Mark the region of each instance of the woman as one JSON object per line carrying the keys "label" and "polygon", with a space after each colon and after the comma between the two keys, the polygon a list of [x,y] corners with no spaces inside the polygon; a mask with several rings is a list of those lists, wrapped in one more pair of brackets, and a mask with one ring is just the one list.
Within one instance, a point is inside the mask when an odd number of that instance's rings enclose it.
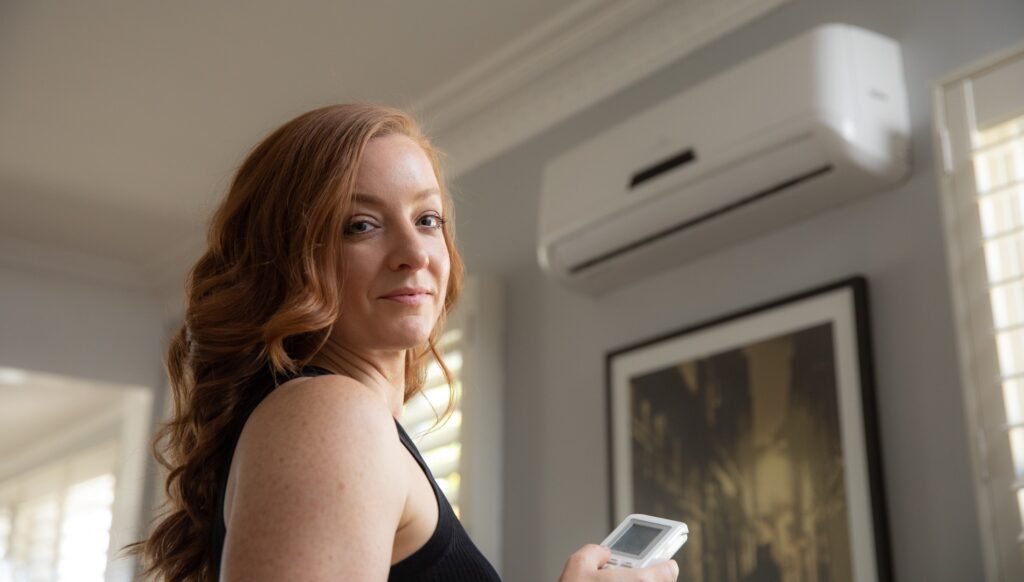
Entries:
{"label": "woman", "polygon": [[[403,404],[422,389],[426,365],[435,358],[452,384],[436,347],[446,316],[460,295],[464,270],[448,220],[452,211],[436,152],[412,119],[397,110],[367,105],[339,105],[311,111],[282,126],[254,149],[239,170],[209,230],[209,247],[190,273],[185,322],[168,349],[168,369],[175,400],[174,414],[153,443],[158,458],[169,470],[166,485],[171,506],[149,538],[130,547],[146,559],[147,571],[171,580],[498,580],[497,574],[467,536],[398,420]],[[588,545],[569,558],[562,580],[675,580],[675,563],[638,571],[598,569],[608,559],[608,549]],[[166,458],[158,444],[167,436]]]}

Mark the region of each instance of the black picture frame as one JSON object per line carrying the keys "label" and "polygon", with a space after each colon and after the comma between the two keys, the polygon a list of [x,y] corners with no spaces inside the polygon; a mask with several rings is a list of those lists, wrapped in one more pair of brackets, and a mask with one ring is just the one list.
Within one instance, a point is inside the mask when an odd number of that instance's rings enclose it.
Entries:
{"label": "black picture frame", "polygon": [[892,574],[871,352],[867,279],[858,275],[611,350],[606,355],[606,402],[609,466],[609,532],[629,513],[647,513],[688,523],[691,537],[676,557],[681,567],[679,581],[771,580],[788,579],[869,582],[890,582]]}

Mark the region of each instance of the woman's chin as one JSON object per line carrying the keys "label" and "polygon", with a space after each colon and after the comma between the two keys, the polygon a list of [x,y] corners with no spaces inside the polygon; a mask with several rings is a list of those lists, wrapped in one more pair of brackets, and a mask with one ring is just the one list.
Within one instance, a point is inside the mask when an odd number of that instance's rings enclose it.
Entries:
{"label": "woman's chin", "polygon": [[357,349],[360,345],[365,349],[373,351],[398,351],[426,347],[435,322],[425,318],[421,321],[417,321],[413,318],[409,318],[405,321],[391,321],[387,322],[378,320],[372,334],[365,333],[365,326],[355,326],[347,328],[341,333],[342,343]]}
{"label": "woman's chin", "polygon": [[401,333],[392,334],[389,338],[390,342],[395,349],[412,349],[423,348],[428,345],[430,330],[408,330]]}

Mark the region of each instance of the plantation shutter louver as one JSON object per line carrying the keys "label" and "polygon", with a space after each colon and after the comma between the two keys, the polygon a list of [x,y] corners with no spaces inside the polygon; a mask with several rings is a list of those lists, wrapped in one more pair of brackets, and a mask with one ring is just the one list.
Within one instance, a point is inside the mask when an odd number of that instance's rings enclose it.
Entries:
{"label": "plantation shutter louver", "polygon": [[973,444],[972,453],[979,490],[978,503],[989,580],[1024,580],[1024,53],[1020,49],[943,84],[936,91],[937,126],[943,185],[943,209],[957,324],[967,416]]}
{"label": "plantation shutter louver", "polygon": [[0,555],[0,582],[103,582],[107,565],[115,487],[117,444],[110,442],[75,454],[26,474],[13,477],[0,484]]}
{"label": "plantation shutter louver", "polygon": [[455,381],[455,393],[457,405],[450,418],[442,426],[434,427],[436,421],[445,411],[449,403],[450,390],[445,377],[435,360],[428,365],[426,380],[422,394],[410,400],[404,407],[401,422],[415,442],[436,480],[455,511],[456,515],[461,515],[459,496],[461,481],[460,463],[462,450],[461,437],[462,418],[461,399],[462,386],[461,377],[463,355],[461,348],[463,333],[461,329],[454,328],[442,335],[438,347],[447,368]]}

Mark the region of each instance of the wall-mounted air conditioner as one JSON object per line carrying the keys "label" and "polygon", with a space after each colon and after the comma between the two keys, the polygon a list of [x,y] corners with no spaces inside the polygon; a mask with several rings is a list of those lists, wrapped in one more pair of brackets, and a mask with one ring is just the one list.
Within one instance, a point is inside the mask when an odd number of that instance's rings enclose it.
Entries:
{"label": "wall-mounted air conditioner", "polygon": [[899,45],[892,40],[850,25],[824,25],[773,48],[669,100],[640,113],[557,157],[544,170],[538,254],[542,268],[575,289],[596,295],[854,199],[895,185],[908,174],[910,130]]}

